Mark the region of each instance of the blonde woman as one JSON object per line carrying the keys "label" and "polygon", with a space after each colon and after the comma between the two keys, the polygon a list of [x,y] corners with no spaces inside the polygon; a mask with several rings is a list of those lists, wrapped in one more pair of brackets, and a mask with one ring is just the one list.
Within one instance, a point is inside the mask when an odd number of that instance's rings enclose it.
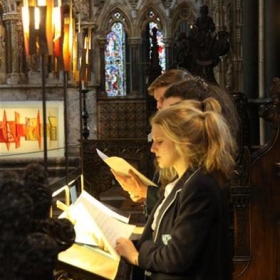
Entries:
{"label": "blonde woman", "polygon": [[221,112],[221,106],[214,98],[208,98],[203,101],[188,100],[159,111],[151,120],[153,143],[150,151],[154,153],[160,168],[171,168],[176,175],[176,179],[166,186],[163,196],[159,200],[148,219],[143,233],[136,247],[129,239],[119,238],[116,243],[116,249],[118,253],[137,268],[132,279],[175,280],[226,280],[231,279],[231,255],[229,251],[229,230],[228,219],[227,184],[234,171],[235,141]]}

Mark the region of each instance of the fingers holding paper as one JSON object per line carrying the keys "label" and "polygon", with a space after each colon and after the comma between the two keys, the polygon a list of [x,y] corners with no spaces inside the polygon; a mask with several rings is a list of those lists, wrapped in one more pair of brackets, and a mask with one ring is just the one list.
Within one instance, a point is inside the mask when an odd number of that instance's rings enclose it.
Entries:
{"label": "fingers holding paper", "polygon": [[141,203],[145,201],[146,199],[142,197],[132,194],[134,193],[129,193],[130,197],[133,202]]}
{"label": "fingers holding paper", "polygon": [[125,191],[129,192],[131,199],[136,202],[143,202],[147,197],[147,186],[143,184],[137,175],[131,170],[129,172],[130,176],[125,176],[118,173],[111,169],[111,171],[121,186]]}
{"label": "fingers holding paper", "polygon": [[116,240],[116,244],[115,249],[118,254],[124,258],[129,262],[134,265],[138,265],[138,254],[139,254],[134,245],[132,241],[128,239],[124,238],[119,238]]}

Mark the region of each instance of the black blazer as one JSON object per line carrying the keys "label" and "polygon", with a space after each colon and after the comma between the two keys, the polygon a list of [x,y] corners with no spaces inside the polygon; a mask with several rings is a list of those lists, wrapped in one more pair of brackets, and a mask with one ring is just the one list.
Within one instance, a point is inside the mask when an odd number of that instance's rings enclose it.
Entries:
{"label": "black blazer", "polygon": [[181,279],[188,280],[227,280],[232,279],[231,270],[231,256],[229,248],[229,232],[227,190],[221,189],[216,181],[209,175],[205,174],[199,170],[192,172],[186,172],[177,183],[163,205],[158,216],[158,225],[153,233],[151,226],[156,208],[162,202],[163,196],[158,202],[151,214],[147,222],[143,233],[137,245],[139,252],[139,267],[135,267],[132,278],[133,280],[144,279],[143,273],[145,270],[146,279],[161,280],[177,280]]}

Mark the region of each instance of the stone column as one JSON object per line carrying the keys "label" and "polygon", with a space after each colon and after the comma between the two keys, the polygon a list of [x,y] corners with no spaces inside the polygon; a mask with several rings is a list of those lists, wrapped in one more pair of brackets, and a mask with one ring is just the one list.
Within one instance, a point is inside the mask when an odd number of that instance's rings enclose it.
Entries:
{"label": "stone column", "polygon": [[236,0],[235,5],[230,8],[230,9],[234,15],[233,25],[232,28],[234,28],[233,34],[234,34],[232,45],[235,46],[231,49],[233,49],[233,64],[232,62],[234,76],[233,74],[232,86],[234,91],[239,91],[239,90],[243,91],[243,85],[244,77],[243,72],[244,74],[243,65],[244,60],[243,51],[243,29],[245,25],[244,22],[244,8],[242,2],[244,0]]}
{"label": "stone column", "polygon": [[173,44],[173,39],[171,38],[163,38],[163,42],[165,47],[166,61],[166,69],[168,70],[172,63],[174,59],[173,54],[173,48],[172,50],[173,45],[172,42]]}
{"label": "stone column", "polygon": [[22,36],[21,30],[21,26],[18,25],[20,18],[20,14],[16,12],[3,13],[3,20],[5,23],[5,50],[6,62],[7,84],[18,84],[20,80],[20,72],[22,71],[23,53],[23,45],[20,36]]}
{"label": "stone column", "polygon": [[107,40],[106,38],[101,38],[97,39],[97,40],[100,50],[100,74],[99,72],[100,78],[100,88],[102,96],[104,94],[105,96],[105,59],[104,55],[105,47]]}
{"label": "stone column", "polygon": [[139,95],[140,92],[144,92],[141,88],[143,84],[143,80],[142,63],[141,53],[140,51],[142,43],[142,38],[128,38],[129,54],[129,59],[128,63],[129,67],[127,67],[127,71],[129,71],[129,82],[128,93],[130,94]]}

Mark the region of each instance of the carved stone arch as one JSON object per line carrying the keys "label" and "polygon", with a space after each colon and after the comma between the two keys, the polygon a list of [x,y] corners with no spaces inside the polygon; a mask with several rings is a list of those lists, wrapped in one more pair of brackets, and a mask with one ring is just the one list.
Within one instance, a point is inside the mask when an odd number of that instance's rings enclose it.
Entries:
{"label": "carved stone arch", "polygon": [[4,1],[6,0],[0,0],[0,6],[2,6],[3,11],[1,12],[5,13],[15,11],[17,10],[17,4],[15,0],[7,1],[9,0]]}
{"label": "carved stone arch", "polygon": [[2,14],[6,12],[5,2],[7,1],[4,1],[0,0],[0,13],[2,17]]}
{"label": "carved stone arch", "polygon": [[162,11],[152,4],[151,6],[150,4],[145,7],[142,8],[140,13],[139,14],[138,19],[135,24],[136,28],[137,27],[135,31],[135,37],[141,37],[142,33],[145,29],[146,28],[148,23],[152,21],[149,17],[148,15],[149,11],[151,11],[158,15],[160,21],[158,22],[157,23],[159,28],[163,33],[166,38],[167,34],[166,36],[167,30],[167,23],[168,21]]}
{"label": "carved stone arch", "polygon": [[191,25],[194,23],[197,16],[197,11],[196,11],[194,6],[191,4],[187,2],[184,2],[176,7],[174,10],[172,15],[170,28],[173,34],[174,35],[179,26],[181,22],[185,21],[189,23]]}
{"label": "carved stone arch", "polygon": [[[101,24],[98,29],[99,29],[100,33],[100,37],[106,38],[106,34],[110,32],[112,24],[115,22],[121,22],[123,25],[126,33],[128,37],[131,37],[132,33],[132,26],[129,14],[129,11],[127,11],[119,6],[119,4],[114,4],[111,9],[110,7],[109,13],[103,15],[102,17],[103,19]],[[115,14],[118,13],[121,15],[120,18],[114,18],[113,15]]]}

